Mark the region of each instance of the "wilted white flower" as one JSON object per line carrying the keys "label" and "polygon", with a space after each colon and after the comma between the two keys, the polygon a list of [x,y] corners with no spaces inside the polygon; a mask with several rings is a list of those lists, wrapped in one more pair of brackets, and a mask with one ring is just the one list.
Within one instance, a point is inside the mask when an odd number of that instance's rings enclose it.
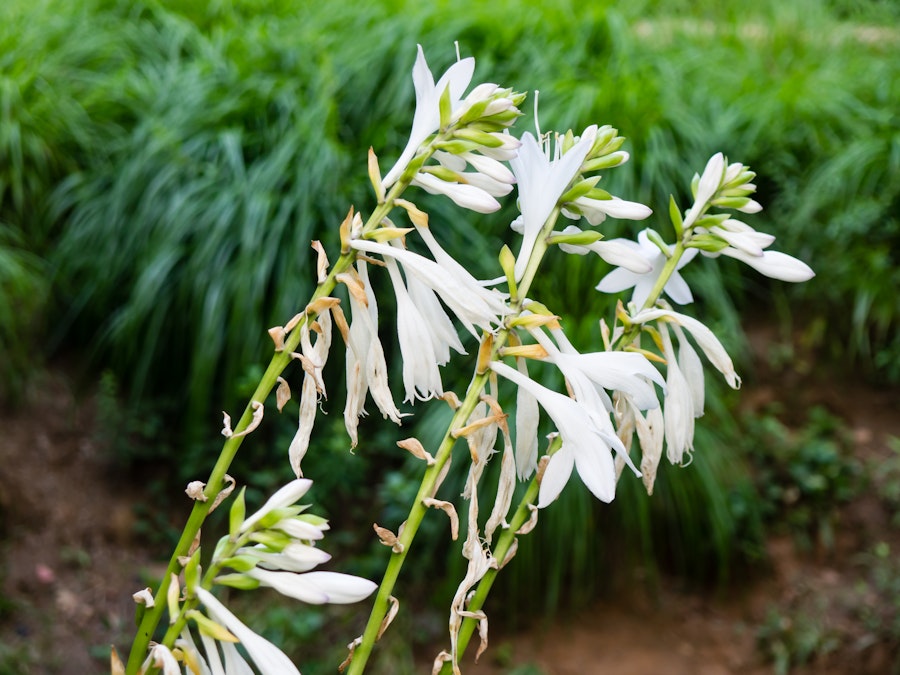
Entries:
{"label": "wilted white flower", "polygon": [[377,302],[369,282],[366,262],[357,261],[357,279],[348,279],[349,297],[352,318],[349,330],[349,340],[346,350],[346,367],[347,397],[344,413],[345,425],[354,447],[357,441],[358,418],[365,413],[364,406],[367,392],[371,392],[373,399],[385,418],[390,418],[395,424],[400,424],[402,415],[394,403],[387,379],[387,367],[383,349],[377,332],[378,314]]}
{"label": "wilted white flower", "polygon": [[397,302],[397,328],[403,364],[403,378],[406,395],[405,401],[425,400],[444,395],[436,356],[434,352],[434,344],[437,339],[430,323],[425,320],[410,297],[395,261],[388,257],[385,262],[391,278]]}
{"label": "wilted white flower", "polygon": [[[601,292],[616,293],[633,287],[632,301],[639,308],[645,304],[667,260],[660,248],[650,240],[646,229],[638,233],[638,242],[622,239],[614,239],[610,243],[616,242],[626,247],[644,259],[651,267],[650,271],[643,273],[637,273],[623,266],[616,269],[607,274],[595,288]],[[683,254],[669,280],[663,290],[677,304],[687,304],[694,301],[689,287],[678,272],[696,256],[697,249],[688,248]],[[670,252],[675,246],[669,246]]]}

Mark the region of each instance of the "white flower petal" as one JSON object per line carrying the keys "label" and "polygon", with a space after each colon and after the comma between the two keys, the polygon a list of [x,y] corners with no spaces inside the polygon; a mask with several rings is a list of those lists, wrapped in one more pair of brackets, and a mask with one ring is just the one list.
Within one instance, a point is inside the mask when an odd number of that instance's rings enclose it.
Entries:
{"label": "white flower petal", "polygon": [[341,573],[322,571],[309,572],[301,574],[271,571],[255,568],[245,573],[259,581],[262,585],[270,587],[284,595],[311,604],[348,604],[360,601],[368,597],[377,588],[377,584],[363,578]]}
{"label": "white flower petal", "polygon": [[771,278],[794,283],[807,281],[816,275],[813,270],[803,262],[789,255],[775,251],[764,251],[761,256],[750,255],[743,251],[729,247],[721,251],[721,253],[737,259],[749,265],[764,275]]}
{"label": "white flower petal", "polygon": [[245,625],[208,591],[199,586],[195,591],[197,597],[206,608],[211,618],[226,627],[242,644],[262,675],[301,675],[297,669],[286,655],[270,642],[254,632]]}

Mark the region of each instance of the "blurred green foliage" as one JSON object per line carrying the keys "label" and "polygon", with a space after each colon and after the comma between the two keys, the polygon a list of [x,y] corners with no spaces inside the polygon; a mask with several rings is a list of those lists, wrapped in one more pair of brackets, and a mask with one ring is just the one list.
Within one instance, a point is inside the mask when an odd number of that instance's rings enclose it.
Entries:
{"label": "blurred green foliage", "polygon": [[[106,369],[103,417],[121,461],[170,466],[191,479],[208,465],[220,412],[242,403],[247,382],[272,348],[264,329],[299,312],[315,281],[309,240],[320,237],[333,252],[337,225],[351,203],[364,211],[372,205],[365,173],[366,149],[372,145],[386,168],[404,145],[414,104],[409,71],[419,42],[436,72],[455,59],[453,43],[477,58],[477,77],[525,90],[539,89],[542,129],[610,123],[627,137],[632,160],[603,179],[613,193],[650,204],[664,215],[670,191],[686,204],[690,177],[718,149],[757,170],[764,213],[751,217],[755,228],[778,235],[777,248],[808,261],[820,276],[796,288],[770,282],[732,261],[702,261],[685,271],[708,318],[739,348],[739,312],[772,305],[801,308],[789,319],[796,330],[825,325],[811,346],[894,382],[900,381],[900,264],[900,5],[872,0],[726,2],[675,0],[623,3],[559,0],[539,7],[514,0],[319,2],[304,0],[70,0],[8,0],[0,5],[0,223],[0,388],[14,393],[40,353],[65,349],[92,356],[96,372]],[[623,564],[652,580],[656,564],[698,579],[726,578],[736,556],[757,556],[763,517],[753,488],[741,480],[743,457],[732,456],[736,427],[724,403],[711,404],[714,424],[702,421],[693,464],[687,471],[664,468],[652,499],[627,475],[614,507],[600,507],[574,484],[522,545],[505,583],[546,589],[545,606],[555,607],[573,587],[581,597],[603,589],[607,569]],[[395,431],[364,424],[365,444],[349,457],[336,414],[306,462],[317,483],[315,499],[334,520],[376,517],[392,528],[403,518],[395,506],[411,489],[420,467],[404,464],[392,447]],[[462,217],[444,202],[416,194],[447,248],[474,252],[470,267],[479,276],[497,275],[494,255],[512,213],[509,207],[497,218]],[[609,299],[585,292],[608,270],[594,257],[551,260],[544,289],[566,300],[572,338],[597,339],[594,319],[609,308]],[[829,472],[837,463],[826,440],[796,446],[774,487],[794,481],[808,500],[839,498],[841,484]],[[289,407],[280,426],[256,434],[234,471],[260,485],[286,477],[283,455],[297,411]],[[444,413],[435,408],[404,433],[432,439]],[[436,520],[421,547],[446,553],[444,523]],[[341,402],[340,354],[334,355],[328,409]],[[603,225],[606,237],[634,235],[634,223]],[[469,370],[445,373],[445,387],[462,390]],[[362,487],[372,486],[374,505],[359,502]],[[376,544],[362,566],[378,565]],[[792,434],[776,427],[752,434]]]}

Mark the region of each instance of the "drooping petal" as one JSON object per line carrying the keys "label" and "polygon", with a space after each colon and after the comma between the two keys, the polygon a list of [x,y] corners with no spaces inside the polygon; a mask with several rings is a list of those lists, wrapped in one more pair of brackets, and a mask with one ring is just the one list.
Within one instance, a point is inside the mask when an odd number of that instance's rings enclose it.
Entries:
{"label": "drooping petal", "polygon": [[197,597],[206,608],[211,618],[226,627],[242,644],[262,675],[301,675],[297,669],[286,655],[273,644],[250,629],[244,624],[208,591],[198,586],[195,590]]}
{"label": "drooping petal", "polygon": [[721,251],[721,253],[742,261],[766,276],[778,280],[797,283],[806,281],[815,276],[814,271],[803,262],[789,255],[775,251],[763,251],[761,256],[751,255],[744,251],[729,247]]}

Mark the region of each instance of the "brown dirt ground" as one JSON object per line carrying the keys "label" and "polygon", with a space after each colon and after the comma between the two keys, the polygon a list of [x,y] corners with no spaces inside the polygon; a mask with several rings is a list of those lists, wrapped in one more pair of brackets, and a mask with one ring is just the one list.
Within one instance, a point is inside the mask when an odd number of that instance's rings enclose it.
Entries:
{"label": "brown dirt ground", "polygon": [[[104,671],[110,644],[126,645],[132,629],[133,605],[129,594],[142,587],[141,579],[161,568],[134,534],[133,506],[140,498],[134,483],[114,474],[95,438],[93,397],[76,397],[65,373],[53,369],[36,380],[24,407],[0,414],[0,675],[43,673],[74,675]],[[829,552],[801,556],[788,538],[770,541],[773,575],[732,592],[729,597],[710,597],[665,590],[657,597],[636,597],[598,604],[589,611],[554,620],[553,624],[513,636],[497,636],[479,665],[466,665],[463,671],[477,675],[500,675],[515,665],[530,663],[553,675],[636,675],[655,672],[671,675],[754,675],[773,672],[756,647],[757,628],[771,605],[803,592],[822,593],[853,585],[853,555],[888,536],[894,551],[900,550],[900,535],[886,525],[891,514],[872,496],[863,496],[843,512],[836,546]],[[798,408],[821,403],[843,416],[853,433],[860,459],[873,460],[889,456],[887,438],[900,435],[900,402],[895,391],[880,391],[843,379],[817,378],[814,383],[774,377],[779,384],[745,389],[745,404],[753,408],[789,390]],[[793,673],[884,673],[889,667],[887,648],[878,644],[837,650],[825,658]]]}

